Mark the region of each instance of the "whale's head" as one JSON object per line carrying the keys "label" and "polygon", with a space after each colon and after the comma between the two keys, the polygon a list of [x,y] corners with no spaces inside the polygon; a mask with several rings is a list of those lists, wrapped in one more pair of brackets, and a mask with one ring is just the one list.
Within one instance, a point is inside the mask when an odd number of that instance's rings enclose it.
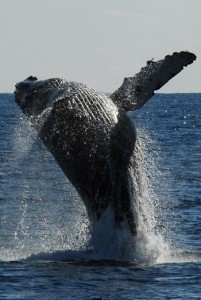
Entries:
{"label": "whale's head", "polygon": [[58,88],[59,89],[63,88],[67,82],[64,79],[54,78],[46,80],[39,80],[35,77],[31,76],[26,79],[16,84],[14,93],[15,95],[15,100],[21,109],[23,113],[29,117],[39,116],[42,112],[52,104],[52,97],[53,91]]}

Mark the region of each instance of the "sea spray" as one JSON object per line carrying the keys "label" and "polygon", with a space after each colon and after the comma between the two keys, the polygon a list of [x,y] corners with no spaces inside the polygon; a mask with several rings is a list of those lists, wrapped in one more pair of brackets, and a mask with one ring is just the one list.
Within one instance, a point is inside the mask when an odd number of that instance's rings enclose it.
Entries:
{"label": "sea spray", "polygon": [[160,231],[160,212],[159,214],[160,206],[160,201],[163,199],[159,199],[157,195],[157,187],[163,188],[162,181],[163,181],[162,174],[159,173],[156,162],[157,154],[156,146],[154,148],[154,142],[145,131],[144,129],[138,129],[138,133],[136,142],[134,160],[135,158],[135,170],[130,169],[136,192],[136,202],[138,206],[138,233],[135,238],[135,250],[139,258],[148,261],[162,262],[162,261],[167,259],[171,253],[169,244],[163,235],[162,231]]}
{"label": "sea spray", "polygon": [[[52,157],[38,139],[36,131],[30,127],[27,120],[23,118],[19,122],[14,135],[14,145],[16,160],[23,169],[24,174],[21,174],[21,186],[19,198],[19,205],[18,209],[19,221],[14,234],[15,248],[16,246],[15,255],[18,259],[25,258],[31,255],[40,255],[40,253],[46,253],[46,258],[52,257],[60,259],[62,257],[68,258],[72,256],[72,250],[74,255],[82,256],[89,259],[108,259],[125,260],[148,263],[165,261],[170,252],[169,245],[165,240],[163,234],[158,230],[160,219],[156,216],[160,201],[157,196],[155,189],[156,185],[160,184],[160,179],[154,158],[153,147],[150,148],[151,140],[143,129],[138,129],[137,139],[135,148],[134,159],[135,169],[129,169],[130,175],[135,187],[135,195],[136,199],[133,200],[137,206],[138,216],[138,232],[137,236],[131,236],[126,227],[120,230],[114,227],[112,208],[109,206],[101,221],[95,226],[91,228],[86,216],[86,211],[80,199],[75,190],[65,177],[56,164]],[[48,193],[50,188],[52,196]]]}
{"label": "sea spray", "polygon": [[15,157],[14,163],[15,171],[18,175],[15,179],[16,183],[15,216],[12,240],[10,243],[12,249],[6,248],[5,253],[0,259],[5,260],[17,260],[26,258],[34,254],[43,253],[52,253],[56,251],[64,251],[72,249],[77,250],[85,247],[87,237],[88,225],[85,208],[79,196],[62,172],[50,154],[39,139],[36,131],[30,125],[29,121],[25,118],[20,118],[14,131],[12,140],[14,157]]}
{"label": "sea spray", "polygon": [[17,161],[22,160],[27,157],[27,154],[30,153],[33,146],[37,141],[38,143],[38,135],[36,131],[31,127],[31,123],[30,122],[27,118],[23,116],[24,117],[19,117],[15,128],[13,134],[12,142],[13,144],[13,152]]}

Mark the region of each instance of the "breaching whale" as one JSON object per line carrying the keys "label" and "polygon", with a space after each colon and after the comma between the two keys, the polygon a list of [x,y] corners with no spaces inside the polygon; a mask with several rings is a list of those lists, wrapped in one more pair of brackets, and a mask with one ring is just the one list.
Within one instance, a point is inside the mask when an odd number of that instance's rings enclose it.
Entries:
{"label": "breaching whale", "polygon": [[125,78],[122,86],[109,96],[99,93],[83,84],[59,78],[40,80],[32,76],[16,84],[15,99],[22,111],[29,119],[33,127],[37,130],[39,137],[54,157],[60,167],[79,193],[86,207],[90,222],[94,224],[102,219],[107,209],[111,208],[113,216],[111,222],[117,227],[127,226],[132,234],[136,234],[138,230],[138,217],[136,206],[135,188],[131,174],[135,168],[135,154],[136,131],[126,112],[140,108],[154,95],[154,91],[159,89],[168,81],[196,59],[195,55],[185,50],[168,56],[156,62],[152,60],[133,77]]}

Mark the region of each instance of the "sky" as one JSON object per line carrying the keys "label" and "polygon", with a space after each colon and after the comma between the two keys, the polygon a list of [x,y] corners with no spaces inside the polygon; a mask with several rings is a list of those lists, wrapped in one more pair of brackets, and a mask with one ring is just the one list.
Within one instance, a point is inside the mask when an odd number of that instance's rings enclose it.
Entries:
{"label": "sky", "polygon": [[197,60],[165,85],[160,91],[165,93],[186,92],[201,92],[201,0],[91,0],[0,0],[0,37],[1,41],[0,52],[0,92],[13,92],[15,84],[31,75],[36,76],[40,79],[45,79],[53,77],[61,77],[71,80],[84,83],[102,92],[113,92],[122,84],[124,77],[131,77],[152,58],[156,61],[162,59],[168,54],[184,50],[197,54]]}

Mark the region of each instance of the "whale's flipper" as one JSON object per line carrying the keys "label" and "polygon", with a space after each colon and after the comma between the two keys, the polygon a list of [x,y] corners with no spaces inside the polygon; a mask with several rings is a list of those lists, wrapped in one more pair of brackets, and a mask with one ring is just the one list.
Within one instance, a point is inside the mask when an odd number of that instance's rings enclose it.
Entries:
{"label": "whale's flipper", "polygon": [[111,98],[118,106],[127,111],[137,109],[141,107],[154,95],[154,91],[159,89],[165,84],[173,77],[179,73],[183,68],[192,63],[197,57],[192,53],[183,51],[178,53],[176,52],[172,55],[168,55],[162,60],[155,62],[153,60],[147,61],[147,65],[140,70],[134,77],[125,78],[123,83],[121,87],[111,95]]}

